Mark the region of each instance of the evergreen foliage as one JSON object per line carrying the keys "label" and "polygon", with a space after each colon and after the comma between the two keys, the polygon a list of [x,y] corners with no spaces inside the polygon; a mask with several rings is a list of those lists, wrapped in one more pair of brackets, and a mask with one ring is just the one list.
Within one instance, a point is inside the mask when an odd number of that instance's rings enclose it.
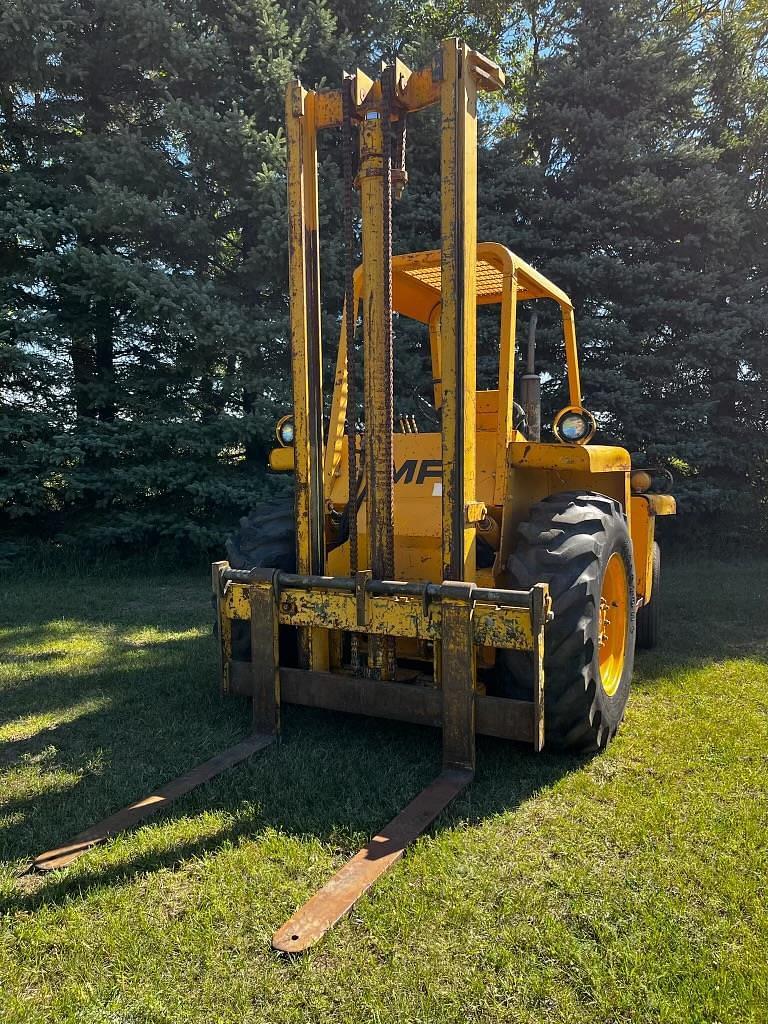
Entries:
{"label": "evergreen foliage", "polygon": [[[766,253],[765,151],[765,79],[756,57],[765,58],[765,41],[733,10],[709,17],[678,13],[661,3],[595,1],[587,5],[568,2],[536,6],[516,117],[506,123],[499,144],[486,151],[485,234],[493,229],[569,292],[576,306],[586,403],[599,417],[601,439],[623,443],[652,462],[673,465],[682,473],[681,497],[688,531],[695,520],[754,529],[765,496],[766,416]],[[550,328],[547,360],[550,412],[565,403],[561,350]]]}
{"label": "evergreen foliage", "polygon": [[[617,441],[679,470],[685,525],[755,534],[768,501],[767,353],[768,86],[765,17],[760,0],[684,5],[655,2],[527,2],[511,11],[503,4],[346,2],[326,0],[9,0],[0,13],[0,453],[0,526],[11,541],[33,536],[89,546],[173,543],[184,553],[213,546],[263,493],[285,486],[263,470],[275,420],[290,407],[283,118],[283,85],[297,73],[307,85],[339,84],[343,68],[397,54],[418,65],[443,34],[460,33],[511,68],[504,100],[485,104],[481,148],[480,237],[503,241],[568,291],[576,304],[586,403],[599,415],[601,441]],[[439,246],[437,117],[429,110],[411,118],[408,153],[409,187],[395,211],[395,252]],[[343,269],[339,139],[326,135],[321,151],[324,330],[330,368],[339,327]],[[426,376],[423,338],[401,321],[397,376],[401,412],[422,409],[412,384]],[[563,356],[553,321],[542,318],[539,336],[549,412],[563,403]],[[494,329],[482,325],[480,377],[493,361]]]}
{"label": "evergreen foliage", "polygon": [[290,404],[287,328],[283,89],[295,73],[315,82],[326,72],[338,78],[351,53],[322,3],[295,4],[148,0],[21,0],[7,9],[0,25],[0,47],[13,58],[2,80],[0,283],[3,391],[1,505],[19,533],[135,546],[170,538],[183,547],[216,542],[266,486],[263,468],[275,420]]}

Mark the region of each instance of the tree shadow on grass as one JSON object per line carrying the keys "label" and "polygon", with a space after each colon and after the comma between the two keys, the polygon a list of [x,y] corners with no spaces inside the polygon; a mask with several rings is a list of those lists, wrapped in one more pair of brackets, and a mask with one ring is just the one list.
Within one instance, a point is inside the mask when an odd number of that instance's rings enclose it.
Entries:
{"label": "tree shadow on grass", "polygon": [[678,672],[702,670],[730,661],[749,660],[768,665],[768,587],[765,583],[766,560],[756,559],[753,564],[735,567],[710,559],[703,559],[673,562],[662,586],[660,639],[655,650],[638,650],[635,662],[636,683],[641,686],[653,686]]}
{"label": "tree shadow on grass", "polygon": [[683,559],[679,557],[669,561],[663,572],[661,595],[661,634],[658,646],[653,652],[641,652],[637,664],[655,674],[667,668],[702,668],[719,661],[749,658],[765,663],[768,659],[768,559],[759,556],[744,562],[723,561],[700,555]]}
{"label": "tree shadow on grass", "polygon": [[[250,725],[247,701],[220,699],[215,684],[215,640],[201,635],[153,641],[137,647],[120,639],[122,632],[157,626],[156,607],[139,605],[129,620],[108,628],[94,613],[78,616],[110,640],[102,656],[75,675],[56,673],[49,659],[41,659],[34,675],[0,698],[17,713],[73,711],[95,693],[105,704],[0,750],[0,769],[16,761],[21,769],[37,766],[48,782],[33,793],[34,783],[0,808],[8,823],[0,833],[0,855],[10,860],[30,857],[60,843],[244,737]],[[438,730],[301,708],[285,708],[282,741],[178,801],[171,810],[150,822],[161,823],[218,811],[222,825],[206,835],[164,846],[160,835],[115,863],[87,855],[75,867],[37,881],[27,892],[21,887],[8,900],[8,909],[32,909],[115,884],[150,871],[173,868],[239,841],[259,838],[268,830],[314,839],[350,853],[402,809],[440,771],[440,735]],[[447,809],[435,826],[439,830],[461,821],[473,823],[514,808],[584,765],[586,759],[534,753],[506,741],[478,738],[478,771],[472,786]],[[667,621],[663,648],[639,657],[640,685],[650,685],[676,669],[702,667],[722,657],[765,657],[764,645],[746,626],[729,631],[717,629],[717,617],[709,607],[700,624],[691,621],[688,596],[679,592],[672,601],[684,615],[680,631]],[[14,641],[34,644],[46,623],[15,632]],[[178,615],[166,628],[183,630],[198,624]]]}
{"label": "tree shadow on grass", "polygon": [[[156,642],[138,651],[130,644],[130,657],[125,657],[126,647],[117,642],[87,666],[73,673],[49,671],[49,663],[41,664],[40,671],[9,686],[0,693],[0,714],[6,726],[19,719],[21,736],[0,744],[0,769],[4,777],[0,799],[0,858],[13,860],[61,842],[117,808],[141,796],[241,738],[248,726],[248,714],[241,701],[223,701],[215,685],[215,660],[210,636],[193,636]],[[53,724],[36,726],[34,715],[51,716]]]}
{"label": "tree shadow on grass", "polygon": [[699,633],[693,638],[676,634],[670,627],[665,631],[657,647],[652,650],[638,650],[635,659],[633,684],[638,687],[652,687],[667,680],[676,673],[712,669],[727,662],[748,660],[768,665],[768,635],[761,624],[768,620],[767,615],[747,637],[741,630],[730,631],[719,624],[703,622]]}
{"label": "tree shadow on grass", "polygon": [[[90,654],[74,672],[66,663],[59,668],[50,664],[54,658],[42,660],[40,670],[28,678],[13,682],[0,691],[0,709],[6,730],[16,718],[20,720],[44,714],[67,716],[77,704],[97,694],[109,699],[126,715],[133,704],[138,711],[145,701],[176,701],[206,699],[208,695],[201,692],[199,675],[202,665],[215,675],[215,661],[211,654],[209,637],[160,640],[143,646],[121,643],[116,639],[105,644],[104,653]],[[20,740],[0,741],[0,751]],[[215,685],[209,691],[216,694]],[[55,652],[54,659],[63,653]]]}
{"label": "tree shadow on grass", "polygon": [[[281,741],[178,801],[157,823],[217,811],[225,823],[211,834],[165,847],[144,848],[115,863],[96,863],[90,869],[84,859],[76,867],[30,883],[23,881],[5,901],[6,910],[30,910],[126,881],[150,871],[173,868],[242,840],[257,839],[268,830],[318,840],[351,854],[408,803],[440,771],[440,736],[437,730],[341,714],[287,707]],[[439,831],[460,821],[472,824],[511,809],[584,763],[584,759],[539,755],[510,743],[480,737],[478,745],[478,771],[472,786],[450,806],[433,827]],[[54,826],[58,831],[52,842],[60,842],[120,806],[101,791],[97,780],[89,799],[78,799],[77,786],[65,793],[18,801],[14,808],[26,818],[35,809],[33,822],[16,830],[15,856],[43,851]],[[51,816],[55,819],[43,828],[29,826]],[[125,803],[149,790],[137,787]],[[68,802],[73,809],[64,814],[62,804]],[[65,821],[73,827],[62,830]]]}

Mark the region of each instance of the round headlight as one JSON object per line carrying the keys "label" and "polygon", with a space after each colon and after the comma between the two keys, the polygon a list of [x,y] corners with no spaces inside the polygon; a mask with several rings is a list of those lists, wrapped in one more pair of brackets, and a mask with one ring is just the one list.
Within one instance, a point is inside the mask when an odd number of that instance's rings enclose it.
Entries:
{"label": "round headlight", "polygon": [[292,415],[286,415],[277,423],[276,432],[277,439],[281,445],[286,447],[294,444],[295,434],[295,428]]}
{"label": "round headlight", "polygon": [[631,490],[635,493],[643,493],[650,490],[653,482],[653,479],[650,473],[644,470],[635,470],[631,472],[630,479]]}
{"label": "round headlight", "polygon": [[567,407],[559,412],[555,418],[553,425],[553,430],[558,439],[566,443],[584,444],[588,442],[594,434],[596,429],[596,423],[591,413],[581,407]]}

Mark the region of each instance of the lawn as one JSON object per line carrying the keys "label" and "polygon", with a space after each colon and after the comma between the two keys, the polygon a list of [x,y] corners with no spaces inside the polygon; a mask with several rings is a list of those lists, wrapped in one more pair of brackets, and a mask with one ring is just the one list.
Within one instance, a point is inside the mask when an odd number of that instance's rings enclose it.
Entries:
{"label": "lawn", "polygon": [[281,959],[270,950],[270,934],[335,868],[437,773],[440,760],[439,735],[429,730],[300,709],[285,709],[283,741],[176,804],[173,812],[111,842],[54,876],[20,875],[28,859],[244,736],[250,719],[243,701],[219,699],[206,574],[101,573],[92,577],[9,573],[0,602],[0,1015],[1,1024],[180,1024],[328,1022],[523,1022],[724,1024],[768,1021],[768,792],[768,559],[737,563],[698,559],[667,567],[664,641],[658,652],[640,656],[626,724],[607,753],[591,760],[539,755],[497,741],[479,741],[477,781],[346,920],[302,959]]}

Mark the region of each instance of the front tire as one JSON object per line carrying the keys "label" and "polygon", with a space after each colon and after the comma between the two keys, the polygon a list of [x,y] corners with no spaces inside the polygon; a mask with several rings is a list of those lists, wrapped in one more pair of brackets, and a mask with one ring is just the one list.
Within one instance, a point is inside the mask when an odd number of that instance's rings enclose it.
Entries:
{"label": "front tire", "polygon": [[[604,748],[617,731],[627,704],[633,667],[636,628],[635,583],[631,542],[622,508],[616,500],[594,492],[566,492],[551,496],[531,506],[529,519],[519,527],[519,542],[507,565],[514,585],[525,590],[542,581],[549,584],[554,617],[545,630],[545,717],[546,743],[554,748],[577,752],[593,752]],[[532,698],[531,658],[512,651],[499,651],[497,662],[498,691],[503,695]]]}

